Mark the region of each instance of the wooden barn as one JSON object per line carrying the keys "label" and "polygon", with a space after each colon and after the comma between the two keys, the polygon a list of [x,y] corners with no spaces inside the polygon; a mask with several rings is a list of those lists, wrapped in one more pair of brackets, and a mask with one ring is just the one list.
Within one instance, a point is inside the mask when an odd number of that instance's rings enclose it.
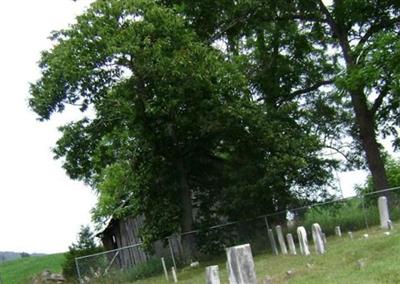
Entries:
{"label": "wooden barn", "polygon": [[149,254],[143,250],[142,246],[131,247],[142,242],[140,235],[140,229],[143,225],[145,221],[143,216],[132,216],[119,219],[113,218],[109,221],[105,229],[96,236],[102,239],[101,240],[106,251],[121,249],[108,255],[110,261],[114,267],[122,269],[128,268],[147,261],[152,257],[171,257],[171,250],[172,250],[176,259],[179,259],[182,255],[182,249],[179,236],[171,237],[166,241],[157,241],[153,243],[153,254]]}
{"label": "wooden barn", "polygon": [[[107,251],[126,247],[141,243],[142,241],[139,235],[139,229],[143,224],[144,218],[139,216],[140,217],[128,217],[121,219],[116,219],[112,218],[105,229],[96,236],[100,237],[104,247]],[[131,267],[137,264],[145,262],[149,259],[149,255],[143,250],[141,246],[123,249],[122,249],[109,256],[113,259],[113,264],[119,268],[126,268]]]}

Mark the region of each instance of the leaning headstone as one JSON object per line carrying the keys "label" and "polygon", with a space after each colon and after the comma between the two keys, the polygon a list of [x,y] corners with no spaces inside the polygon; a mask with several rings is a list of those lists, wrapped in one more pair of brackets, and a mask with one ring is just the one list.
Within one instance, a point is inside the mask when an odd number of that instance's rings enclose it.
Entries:
{"label": "leaning headstone", "polygon": [[280,225],[277,225],[276,227],[276,231],[278,240],[282,254],[286,255],[288,253],[284,237],[283,236],[282,229]]}
{"label": "leaning headstone", "polygon": [[171,270],[174,283],[177,283],[178,281],[175,267],[173,265],[171,269]]}
{"label": "leaning headstone", "polygon": [[341,229],[340,226],[336,226],[335,229],[335,235],[339,237],[342,237]]}
{"label": "leaning headstone", "polygon": [[297,228],[297,232],[298,236],[299,244],[300,251],[302,255],[310,255],[310,253],[308,245],[307,234],[305,228],[302,226],[301,226]]}
{"label": "leaning headstone", "polygon": [[219,270],[218,265],[214,265],[212,266],[207,266],[206,269],[206,283],[209,284],[220,284],[219,274]]}
{"label": "leaning headstone", "polygon": [[387,202],[387,200],[385,196],[380,196],[378,199],[378,205],[380,217],[380,224],[382,229],[388,229],[388,221],[390,220]]}
{"label": "leaning headstone", "polygon": [[279,254],[276,243],[274,236],[273,231],[272,229],[268,229],[268,236],[271,244],[271,248],[274,254],[277,255]]}
{"label": "leaning headstone", "polygon": [[325,248],[322,236],[322,231],[318,223],[314,223],[312,226],[312,235],[316,251],[319,254],[324,254],[325,250]]}
{"label": "leaning headstone", "polygon": [[168,282],[169,280],[169,278],[167,268],[165,262],[164,257],[161,258],[162,265],[164,272],[165,277]]}
{"label": "leaning headstone", "polygon": [[249,244],[242,245],[228,248],[226,250],[228,262],[229,280],[230,284],[257,284],[257,280],[255,272],[254,263],[250,246]]}
{"label": "leaning headstone", "polygon": [[292,234],[288,233],[290,234],[287,234],[287,240],[290,254],[292,255],[296,255],[297,253],[296,254],[296,249]]}

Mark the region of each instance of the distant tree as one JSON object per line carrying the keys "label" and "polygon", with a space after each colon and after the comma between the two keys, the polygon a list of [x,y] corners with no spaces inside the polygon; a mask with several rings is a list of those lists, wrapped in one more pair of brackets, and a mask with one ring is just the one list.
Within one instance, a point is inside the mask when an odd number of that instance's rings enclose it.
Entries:
{"label": "distant tree", "polygon": [[64,276],[68,279],[75,279],[79,276],[77,275],[75,259],[77,257],[84,256],[92,254],[103,251],[102,247],[96,244],[95,237],[89,226],[82,226],[80,231],[78,234],[78,239],[76,243],[72,243],[69,247],[69,251],[65,255],[65,260],[62,266],[62,272]]}
{"label": "distant tree", "polygon": [[30,254],[25,252],[21,252],[23,253],[20,253],[21,258],[25,258],[30,257]]}

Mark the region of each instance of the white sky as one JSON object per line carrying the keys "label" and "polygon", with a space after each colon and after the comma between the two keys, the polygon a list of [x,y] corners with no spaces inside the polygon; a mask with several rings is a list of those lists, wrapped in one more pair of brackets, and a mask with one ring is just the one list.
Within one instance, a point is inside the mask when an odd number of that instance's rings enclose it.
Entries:
{"label": "white sky", "polygon": [[[76,2],[69,0],[7,0],[0,3],[0,60],[1,64],[0,73],[0,194],[0,252],[5,250],[50,253],[66,251],[71,242],[75,241],[80,226],[90,223],[90,210],[95,203],[95,197],[91,190],[78,182],[71,181],[64,172],[59,161],[53,160],[51,149],[59,136],[56,127],[77,117],[77,113],[68,112],[63,115],[56,115],[48,122],[38,122],[34,113],[27,108],[29,82],[34,82],[39,76],[39,70],[37,66],[41,51],[50,47],[51,43],[47,38],[51,31],[66,27],[92,0],[80,0]],[[365,178],[366,173],[356,172],[340,174],[342,188],[346,197],[351,194],[354,183],[361,183]]]}
{"label": "white sky", "polygon": [[39,69],[37,65],[41,50],[48,48],[52,45],[47,38],[52,30],[66,27],[90,1],[82,0],[75,2],[71,0],[8,0],[0,3],[0,67],[0,174],[0,251],[6,250],[49,253],[65,251],[75,239],[80,226],[90,222],[89,211],[95,203],[95,198],[90,189],[78,182],[71,181],[65,174],[59,161],[55,161],[50,150],[59,135],[55,127],[74,118],[72,113],[55,117],[49,122],[42,123],[37,121],[35,114],[28,109],[27,102],[29,83],[35,81],[39,76]]}

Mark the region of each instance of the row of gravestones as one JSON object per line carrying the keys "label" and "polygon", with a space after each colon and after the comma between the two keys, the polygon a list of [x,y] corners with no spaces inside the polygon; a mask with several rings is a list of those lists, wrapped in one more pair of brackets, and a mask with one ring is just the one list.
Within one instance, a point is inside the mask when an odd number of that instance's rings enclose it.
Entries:
{"label": "row of gravestones", "polygon": [[[251,249],[249,244],[247,244],[229,248],[226,250],[227,256],[227,268],[229,276],[229,284],[255,284],[257,283],[252,254]],[[317,254],[323,254],[325,251],[325,244],[323,234],[320,225],[316,223],[312,225],[312,234]],[[302,255],[309,255],[310,251],[308,245],[306,229],[300,225],[297,230],[300,251]],[[207,284],[220,284],[219,274],[217,265],[206,267],[206,280]],[[284,241],[281,226],[276,227],[278,239],[282,253],[287,255],[287,250],[285,240]],[[296,250],[292,235],[288,233],[287,237],[289,249],[292,254],[296,255]]]}
{"label": "row of gravestones", "polygon": [[[257,284],[257,280],[254,267],[254,263],[250,246],[249,244],[246,244],[229,248],[226,250],[227,256],[227,268],[229,276],[229,284]],[[317,254],[325,254],[326,238],[319,224],[316,223],[312,225],[312,236],[315,248]],[[378,205],[380,217],[381,228],[386,229],[391,229],[392,223],[390,220],[386,197],[383,196],[378,198]],[[300,253],[303,255],[309,255],[310,251],[308,245],[307,234],[304,226],[297,227]],[[220,284],[219,273],[218,265],[216,265],[206,267],[206,284]],[[283,255],[288,253],[281,226],[276,226],[276,231],[280,248]],[[290,253],[296,256],[296,250],[292,234],[287,234],[287,240]],[[273,248],[277,254],[277,249],[271,228],[268,232],[268,234],[273,244]],[[335,234],[341,238],[341,231],[338,225],[335,229]],[[349,232],[351,239],[353,235]]]}
{"label": "row of gravestones", "polygon": [[[319,224],[316,223],[312,225],[312,235],[315,246],[316,252],[319,254],[323,254],[325,251],[326,238],[324,233],[323,233]],[[299,244],[300,253],[303,255],[309,255],[310,251],[308,245],[307,233],[304,227],[302,226],[297,228],[297,232]],[[288,249],[283,235],[281,226],[279,225],[275,227],[279,245],[282,254],[288,254]],[[296,248],[293,237],[294,236],[290,233],[286,235],[287,242],[289,249],[289,253],[293,255],[297,255]],[[272,249],[275,254],[279,254],[273,233],[270,228],[268,233],[271,243]]]}

